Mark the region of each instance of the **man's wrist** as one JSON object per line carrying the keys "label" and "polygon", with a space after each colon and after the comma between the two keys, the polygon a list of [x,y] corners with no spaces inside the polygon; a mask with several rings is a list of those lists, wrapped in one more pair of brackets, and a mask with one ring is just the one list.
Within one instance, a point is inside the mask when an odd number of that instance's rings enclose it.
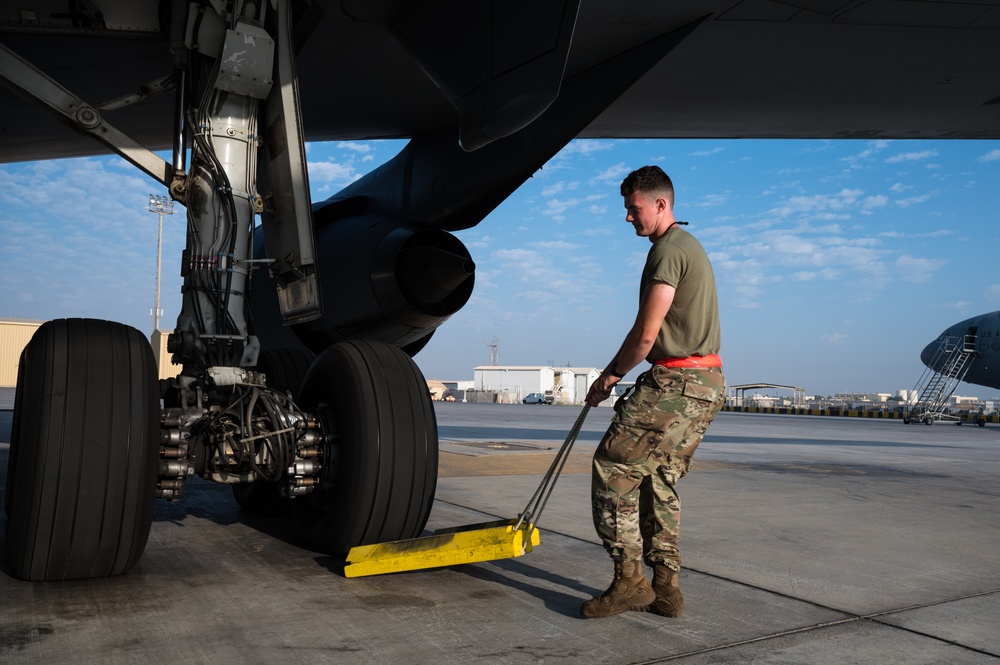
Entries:
{"label": "man's wrist", "polygon": [[622,379],[625,375],[617,372],[616,362],[614,362],[607,367],[605,371],[608,375],[618,379]]}

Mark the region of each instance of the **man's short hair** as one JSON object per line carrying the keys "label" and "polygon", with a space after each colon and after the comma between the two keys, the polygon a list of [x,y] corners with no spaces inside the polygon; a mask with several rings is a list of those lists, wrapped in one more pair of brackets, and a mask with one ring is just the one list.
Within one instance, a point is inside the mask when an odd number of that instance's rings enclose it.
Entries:
{"label": "man's short hair", "polygon": [[663,195],[672,208],[674,203],[674,189],[671,179],[660,167],[653,165],[648,165],[635,170],[628,174],[621,184],[620,190],[623,198],[639,192],[647,194]]}

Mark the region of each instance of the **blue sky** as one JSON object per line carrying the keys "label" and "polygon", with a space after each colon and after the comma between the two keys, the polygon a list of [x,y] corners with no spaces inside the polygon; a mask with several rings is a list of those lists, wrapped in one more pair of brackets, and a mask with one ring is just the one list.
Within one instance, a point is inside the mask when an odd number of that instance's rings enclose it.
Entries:
{"label": "blue sky", "polygon": [[[458,234],[477,261],[476,290],[469,304],[441,328],[417,360],[427,378],[472,379],[472,367],[489,363],[488,339],[499,338],[501,365],[603,366],[617,349],[635,316],[638,276],[648,245],[625,221],[618,185],[627,172],[644,164],[657,163],[673,177],[677,191],[675,213],[703,243],[713,261],[719,288],[725,368],[730,385],[762,381],[802,387],[810,394],[889,391],[913,387],[923,370],[918,358],[921,348],[953,322],[1000,308],[1000,275],[996,274],[1000,146],[987,141],[652,140],[577,140],[570,144],[477,227]],[[1,165],[0,175],[0,316],[34,319],[81,316],[119,320],[150,333],[154,298],[157,216],[145,210],[149,193],[165,194],[159,185],[116,157]],[[402,142],[310,144],[308,158],[314,200],[324,199],[397,153]],[[184,240],[183,207],[165,219],[161,294],[164,328],[172,327],[180,305],[179,259]],[[959,394],[993,396],[998,391],[964,384]]]}

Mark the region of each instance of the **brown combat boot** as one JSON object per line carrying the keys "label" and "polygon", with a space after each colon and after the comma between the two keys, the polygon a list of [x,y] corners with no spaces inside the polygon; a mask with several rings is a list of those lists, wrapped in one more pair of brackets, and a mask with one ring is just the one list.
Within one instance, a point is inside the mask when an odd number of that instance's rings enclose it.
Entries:
{"label": "brown combat boot", "polygon": [[582,616],[589,618],[607,617],[630,610],[645,610],[657,597],[643,572],[640,560],[623,561],[615,561],[615,576],[610,586],[603,594],[583,603],[580,610]]}
{"label": "brown combat boot", "polygon": [[685,600],[679,589],[679,573],[661,563],[654,563],[653,567],[654,575],[653,586],[656,596],[655,601],[648,607],[648,611],[666,617],[676,618],[683,614],[685,606]]}

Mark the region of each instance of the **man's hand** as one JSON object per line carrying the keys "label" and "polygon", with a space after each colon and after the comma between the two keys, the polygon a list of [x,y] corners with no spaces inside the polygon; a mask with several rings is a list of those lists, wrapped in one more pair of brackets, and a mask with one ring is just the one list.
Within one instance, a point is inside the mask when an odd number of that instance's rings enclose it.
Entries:
{"label": "man's hand", "polygon": [[595,407],[608,398],[614,385],[618,383],[621,379],[611,375],[606,369],[591,386],[585,401],[588,406]]}

